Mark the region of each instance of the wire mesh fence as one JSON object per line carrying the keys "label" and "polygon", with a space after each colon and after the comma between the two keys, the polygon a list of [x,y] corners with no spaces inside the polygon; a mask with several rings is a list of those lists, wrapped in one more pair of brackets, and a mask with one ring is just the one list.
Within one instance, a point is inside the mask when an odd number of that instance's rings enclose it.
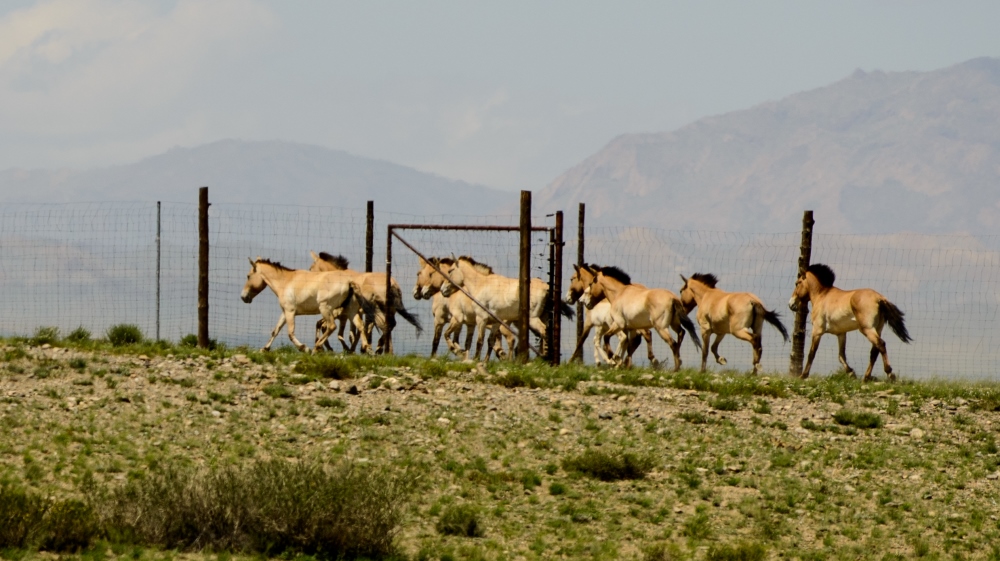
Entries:
{"label": "wire mesh fence", "polygon": [[[198,207],[194,204],[163,203],[157,217],[157,203],[103,203],[99,204],[5,205],[0,208],[0,335],[29,335],[42,326],[57,326],[64,334],[80,325],[100,337],[111,324],[136,323],[147,336],[176,340],[197,330]],[[902,377],[997,379],[1000,368],[1000,340],[992,333],[1000,307],[1000,236],[940,235],[826,235],[820,229],[813,236],[812,262],[826,263],[836,271],[838,288],[871,287],[901,307],[914,342],[904,346],[887,329],[885,337],[894,368]],[[249,267],[247,258],[264,257],[298,269],[311,265],[310,250],[344,255],[355,270],[364,270],[366,209],[354,208],[213,204],[210,209],[210,335],[230,345],[263,346],[280,313],[273,293],[262,294],[249,306],[239,298]],[[586,229],[586,262],[622,267],[637,282],[678,292],[684,276],[699,272],[716,274],[723,290],[754,292],[791,327],[793,317],[787,306],[797,271],[800,233],[756,234],[603,227]],[[399,232],[426,256],[470,255],[504,275],[518,276],[518,232],[464,232],[412,230]],[[393,336],[397,353],[429,354],[433,322],[429,302],[411,298],[418,265],[417,256],[396,244],[392,267],[404,295],[404,306],[419,317],[426,333],[418,338],[415,329],[401,321]],[[387,223],[516,226],[518,216],[417,216],[376,211],[374,270],[384,271]],[[766,371],[787,372],[791,346],[765,325],[763,363]],[[728,336],[719,348],[733,370],[750,370],[750,346]],[[532,276],[547,279],[549,249],[547,232],[532,235]],[[820,346],[813,372],[819,374],[838,370],[836,339],[829,335]],[[857,369],[865,367],[870,347],[858,333],[848,334],[848,361]],[[568,283],[576,253],[575,220],[567,219],[564,282]],[[571,322],[563,321],[563,358],[567,358],[575,345],[575,330]],[[686,366],[697,366],[701,356],[688,340],[680,351]],[[307,318],[297,332],[302,341],[312,341],[312,320]],[[671,356],[665,344],[654,336],[656,356],[664,360]],[[157,318],[157,226],[159,222],[159,307]],[[552,226],[553,217],[534,216],[533,225]],[[588,340],[583,357],[590,363],[593,349]],[[283,332],[275,344],[289,341]]]}

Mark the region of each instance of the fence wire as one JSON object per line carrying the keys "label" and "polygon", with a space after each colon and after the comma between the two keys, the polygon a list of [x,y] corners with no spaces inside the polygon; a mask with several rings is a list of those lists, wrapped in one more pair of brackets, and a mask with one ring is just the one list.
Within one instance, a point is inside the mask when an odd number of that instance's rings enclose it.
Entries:
{"label": "fence wire", "polygon": [[[149,338],[156,334],[157,203],[0,205],[0,335],[30,335],[41,326],[57,326],[63,334],[82,326],[99,337],[113,324],[136,323]],[[831,235],[814,232],[812,262],[828,264],[837,274],[837,286],[844,289],[868,287],[879,291],[904,311],[913,343],[905,346],[887,330],[884,334],[894,369],[903,377],[997,379],[1000,368],[1000,340],[992,333],[1000,306],[1000,236],[942,235]],[[364,208],[215,204],[210,207],[210,337],[231,345],[262,346],[280,313],[275,298],[268,290],[248,306],[238,298],[250,266],[246,258],[265,257],[296,269],[310,266],[309,250],[345,255],[355,270],[364,270],[366,217]],[[723,290],[754,292],[792,328],[793,316],[787,307],[797,270],[800,233],[754,234],[619,227],[586,229],[585,261],[621,267],[638,283],[679,292],[682,275],[715,273]],[[163,203],[160,214],[160,337],[174,341],[197,330],[197,204]],[[399,230],[400,235],[428,256],[470,255],[504,275],[518,276],[518,232]],[[393,274],[403,289],[404,305],[421,319],[426,332],[421,338],[402,320],[393,334],[397,352],[429,354],[433,323],[429,302],[411,298],[418,258],[400,243],[393,243]],[[386,226],[391,223],[517,226],[518,216],[419,216],[375,211],[374,271],[385,271]],[[763,327],[764,370],[787,372],[790,348],[770,326]],[[727,336],[719,349],[733,370],[750,369],[750,345]],[[548,280],[549,234],[536,232],[532,237],[532,276]],[[829,335],[821,344],[813,371],[819,375],[838,370],[836,339]],[[563,284],[567,286],[577,252],[575,217],[566,215]],[[858,333],[848,334],[848,361],[859,371],[867,364],[869,345]],[[563,321],[563,359],[575,347],[575,325]],[[688,340],[681,350],[685,366],[697,366],[701,356]],[[302,341],[312,342],[313,318],[305,318],[296,332]],[[666,344],[654,337],[657,358],[670,359]],[[535,226],[552,226],[552,216],[534,216]],[[585,361],[592,361],[591,341],[584,348]],[[287,344],[287,335],[282,332],[275,344]],[[646,359],[644,350],[635,353],[640,364]],[[723,369],[709,358],[711,369]]]}

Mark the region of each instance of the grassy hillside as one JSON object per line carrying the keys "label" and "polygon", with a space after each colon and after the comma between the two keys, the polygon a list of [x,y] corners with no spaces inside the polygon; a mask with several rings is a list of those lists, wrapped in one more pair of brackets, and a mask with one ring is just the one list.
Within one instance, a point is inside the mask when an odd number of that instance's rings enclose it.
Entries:
{"label": "grassy hillside", "polygon": [[[342,554],[415,559],[821,559],[1000,559],[997,509],[1000,385],[961,383],[862,383],[837,375],[802,381],[779,375],[752,377],[736,372],[602,371],[591,367],[463,363],[408,357],[311,356],[285,351],[263,354],[242,349],[203,351],[178,345],[94,342],[79,334],[70,342],[42,329],[35,337],[0,341],[0,517],[30,511],[30,497],[45,497],[50,506],[25,540],[0,543],[6,558],[32,558],[62,551],[93,558],[173,559],[176,555],[224,559],[232,554],[325,557]],[[390,540],[380,548],[368,549],[323,528],[362,527],[370,514]],[[89,522],[74,543],[52,538],[60,511],[74,506]],[[233,511],[271,531],[235,532]],[[312,533],[285,532],[293,519]],[[171,520],[191,522],[180,529],[164,530]],[[354,519],[335,509],[351,503]],[[335,497],[314,505],[311,496]]]}

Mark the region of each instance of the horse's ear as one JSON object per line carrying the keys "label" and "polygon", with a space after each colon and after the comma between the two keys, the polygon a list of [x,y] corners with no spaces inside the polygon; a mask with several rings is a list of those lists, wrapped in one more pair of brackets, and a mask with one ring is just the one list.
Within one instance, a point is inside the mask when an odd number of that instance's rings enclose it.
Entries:
{"label": "horse's ear", "polygon": [[256,264],[254,260],[252,258],[248,257],[248,260],[250,263],[253,271],[254,270],[256,269]]}
{"label": "horse's ear", "polygon": [[423,257],[419,256],[418,255],[419,264],[422,268],[423,267],[427,265],[427,262]]}
{"label": "horse's ear", "polygon": [[451,259],[457,263],[458,259],[454,254],[452,251],[451,255]]}
{"label": "horse's ear", "polygon": [[310,250],[310,254],[314,262],[318,261],[321,259],[320,258],[314,251]]}
{"label": "horse's ear", "polygon": [[682,275],[679,275],[682,280],[686,286],[688,279]]}

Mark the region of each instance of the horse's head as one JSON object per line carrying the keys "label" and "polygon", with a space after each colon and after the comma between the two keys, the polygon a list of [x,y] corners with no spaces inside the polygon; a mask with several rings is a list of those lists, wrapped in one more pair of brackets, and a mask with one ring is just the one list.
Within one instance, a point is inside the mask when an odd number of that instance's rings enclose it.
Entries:
{"label": "horse's head", "polygon": [[458,291],[458,286],[464,286],[465,280],[463,272],[457,261],[449,260],[448,264],[443,264],[440,268],[442,272],[448,278],[443,278],[440,288],[442,295],[448,297]]}
{"label": "horse's head", "polygon": [[260,258],[256,261],[247,257],[251,265],[250,273],[248,273],[246,282],[241,293],[241,299],[246,303],[251,303],[255,296],[261,292],[267,285],[263,275],[260,271],[257,265]]}
{"label": "horse's head", "polygon": [[810,300],[810,294],[814,292],[820,294],[833,287],[834,283],[836,279],[835,274],[829,266],[820,263],[816,263],[809,266],[803,274],[798,277],[792,297],[789,303],[790,310],[797,311],[799,303],[808,303]]}
{"label": "horse's head", "polygon": [[681,275],[680,276],[684,283],[679,293],[681,301],[686,313],[690,313],[697,305],[694,292],[689,283],[689,279]]}
{"label": "horse's head", "polygon": [[444,278],[433,268],[432,263],[443,269],[442,259],[432,257],[429,261],[419,257],[420,270],[418,270],[416,282],[413,291],[413,297],[418,300],[423,299],[431,299],[436,293],[440,291]]}
{"label": "horse's head", "polygon": [[607,298],[607,294],[604,283],[604,275],[598,270],[589,283],[581,296],[581,300],[588,309],[592,309],[602,300]]}
{"label": "horse's head", "polygon": [[809,281],[808,277],[809,273],[807,272],[797,278],[793,292],[793,293],[789,301],[789,308],[793,311],[798,311],[800,304],[807,304],[810,300]]}
{"label": "horse's head", "polygon": [[581,266],[574,265],[574,273],[571,279],[564,301],[568,304],[574,304],[580,300],[585,290],[592,282],[595,276],[587,264]]}
{"label": "horse's head", "polygon": [[319,271],[324,272],[328,271],[345,270],[349,267],[349,261],[341,255],[334,256],[323,251],[317,255],[314,251],[309,251],[313,261],[308,271]]}

